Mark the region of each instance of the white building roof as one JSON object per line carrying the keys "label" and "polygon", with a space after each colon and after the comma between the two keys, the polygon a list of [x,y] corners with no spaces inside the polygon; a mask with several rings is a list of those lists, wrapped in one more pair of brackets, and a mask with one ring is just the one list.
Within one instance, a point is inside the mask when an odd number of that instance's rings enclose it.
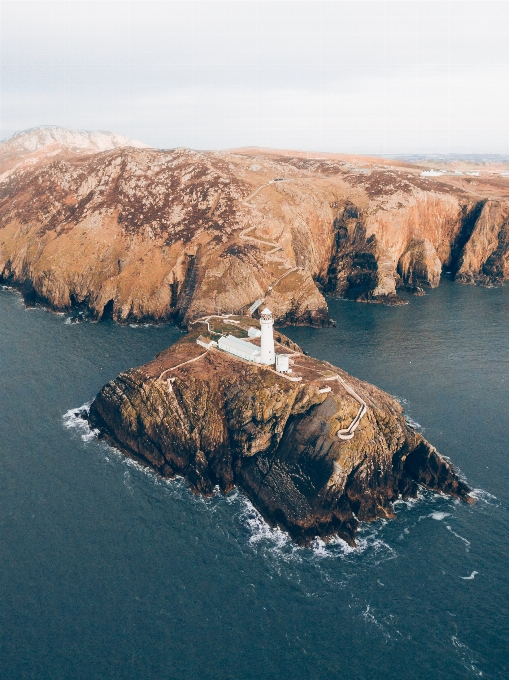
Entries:
{"label": "white building roof", "polygon": [[272,313],[270,309],[267,307],[266,307],[262,310],[261,314],[264,315],[270,315]]}
{"label": "white building roof", "polygon": [[217,342],[209,338],[205,337],[201,335],[196,339],[196,343],[208,349],[212,347],[217,346]]}
{"label": "white building roof", "polygon": [[235,337],[229,334],[228,336],[220,338],[219,345],[222,349],[228,349],[228,347],[234,348],[244,353],[253,357],[260,355],[260,348],[252,344],[241,339]]}
{"label": "white building roof", "polygon": [[439,170],[435,170],[431,169],[433,170],[427,170],[421,171],[421,176],[440,176],[444,174],[446,174],[445,173]]}

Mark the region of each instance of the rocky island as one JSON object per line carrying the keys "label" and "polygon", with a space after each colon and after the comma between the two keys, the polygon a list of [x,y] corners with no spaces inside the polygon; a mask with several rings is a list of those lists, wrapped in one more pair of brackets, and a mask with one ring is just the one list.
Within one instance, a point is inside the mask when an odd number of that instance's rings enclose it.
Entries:
{"label": "rocky island", "polygon": [[237,486],[245,493],[268,523],[284,528],[299,543],[306,544],[316,537],[339,536],[353,545],[359,522],[396,517],[391,504],[399,498],[415,497],[419,485],[472,502],[468,488],[445,458],[406,422],[401,405],[394,398],[374,386],[350,376],[337,367],[306,355],[302,349],[278,331],[273,335],[276,355],[285,358],[283,371],[222,351],[220,338],[236,338],[264,351],[256,319],[232,316],[210,316],[192,325],[189,333],[146,365],[127,371],[103,387],[86,415],[93,427],[127,455],[151,467],[164,477],[183,476],[194,492],[210,496],[217,487],[225,494]]}

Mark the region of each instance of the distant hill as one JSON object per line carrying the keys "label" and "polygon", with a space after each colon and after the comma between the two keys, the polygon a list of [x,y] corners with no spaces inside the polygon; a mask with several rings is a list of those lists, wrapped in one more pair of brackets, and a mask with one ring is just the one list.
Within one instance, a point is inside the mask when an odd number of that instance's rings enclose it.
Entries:
{"label": "distant hill", "polygon": [[414,163],[429,162],[463,162],[479,164],[490,163],[509,163],[509,154],[477,154],[473,153],[457,154],[453,153],[443,154],[439,153],[427,154],[410,154],[399,154],[385,157]]}
{"label": "distant hill", "polygon": [[4,154],[6,150],[19,153],[31,153],[52,146],[66,147],[72,149],[79,149],[96,152],[122,147],[148,148],[146,144],[126,137],[122,135],[110,132],[78,130],[56,126],[42,126],[19,132],[0,142],[0,152]]}

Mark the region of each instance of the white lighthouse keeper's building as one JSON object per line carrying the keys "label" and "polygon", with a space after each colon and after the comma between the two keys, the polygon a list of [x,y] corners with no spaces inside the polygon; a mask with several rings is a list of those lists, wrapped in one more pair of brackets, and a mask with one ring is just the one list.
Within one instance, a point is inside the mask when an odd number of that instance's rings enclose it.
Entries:
{"label": "white lighthouse keeper's building", "polygon": [[274,322],[272,314],[269,308],[267,307],[262,310],[260,317],[261,331],[261,349],[260,362],[263,364],[271,365],[275,363],[275,355],[273,331],[273,326]]}

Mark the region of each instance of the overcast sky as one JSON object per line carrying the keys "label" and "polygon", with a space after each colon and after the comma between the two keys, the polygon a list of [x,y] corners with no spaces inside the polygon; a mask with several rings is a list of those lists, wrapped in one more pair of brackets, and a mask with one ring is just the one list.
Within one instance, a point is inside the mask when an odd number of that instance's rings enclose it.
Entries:
{"label": "overcast sky", "polygon": [[116,131],[158,147],[224,148],[254,146],[355,153],[509,152],[509,2],[246,2],[239,0],[228,2],[67,2],[3,2],[1,6],[1,137],[42,124]]}

